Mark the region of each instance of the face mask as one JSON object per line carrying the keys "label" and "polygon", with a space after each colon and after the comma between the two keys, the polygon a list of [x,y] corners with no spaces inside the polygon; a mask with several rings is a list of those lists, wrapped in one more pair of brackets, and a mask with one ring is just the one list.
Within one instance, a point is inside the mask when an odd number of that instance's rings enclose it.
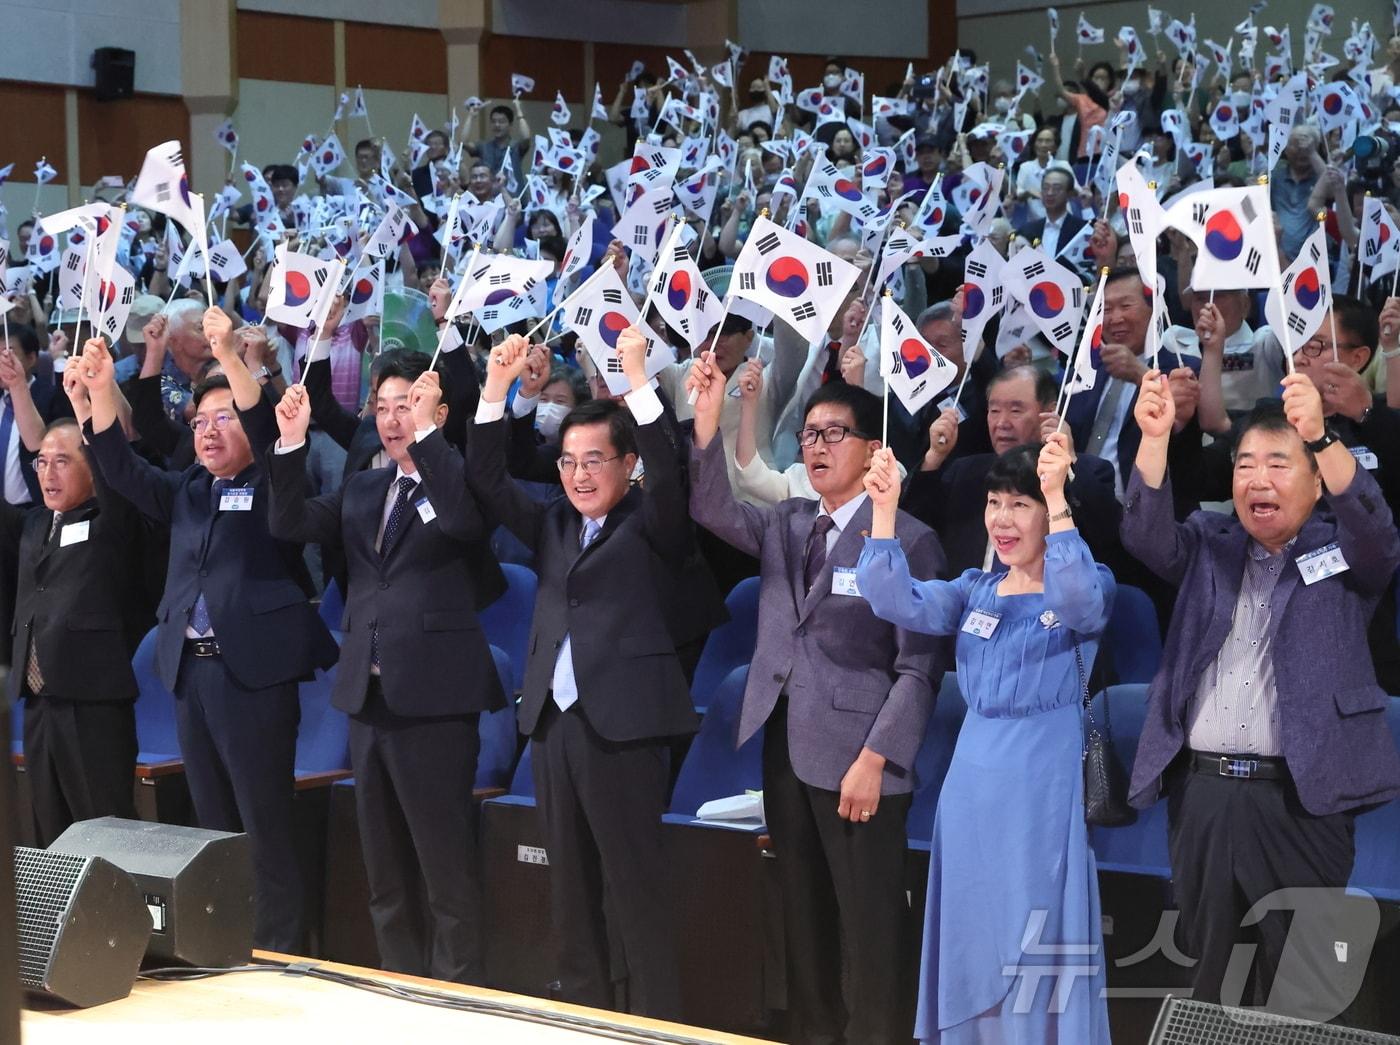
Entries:
{"label": "face mask", "polygon": [[751,90],[749,93],[749,100],[754,103],[763,102],[767,96],[764,91]]}
{"label": "face mask", "polygon": [[1005,114],[1009,112],[1011,107],[1011,100],[1005,96],[1000,96],[994,99],[994,107],[997,112],[1001,114]]}
{"label": "face mask", "polygon": [[540,402],[536,408],[535,428],[548,440],[553,440],[557,435],[562,421],[569,411],[568,406],[551,402]]}
{"label": "face mask", "polygon": [[1129,80],[1122,85],[1122,92],[1126,95],[1132,95],[1137,93],[1140,89],[1140,84],[1134,80]]}
{"label": "face mask", "polygon": [[823,76],[823,85],[826,89],[833,90],[839,87],[842,81],[841,75],[836,73],[829,73]]}

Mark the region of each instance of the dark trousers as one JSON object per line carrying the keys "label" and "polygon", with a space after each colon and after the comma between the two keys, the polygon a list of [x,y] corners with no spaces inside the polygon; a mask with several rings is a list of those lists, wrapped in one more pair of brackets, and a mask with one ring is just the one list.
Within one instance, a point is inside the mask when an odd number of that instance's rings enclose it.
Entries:
{"label": "dark trousers", "polygon": [[385,705],[378,679],[371,677],[363,710],[349,719],[349,745],[355,777],[356,803],[370,895],[370,908],[382,969],[461,983],[482,983],[481,892],[477,863],[472,795],[480,746],[477,715],[425,718],[396,715]]}
{"label": "dark trousers", "polygon": [[182,658],[176,691],[176,724],[187,779],[199,826],[208,829],[248,833],[252,851],[256,894],[254,947],[297,954],[303,944],[303,882],[294,844],[293,809],[295,747],[300,714],[296,683],[287,683],[259,690],[244,689],[228,674],[221,657],[195,657],[187,651]]}
{"label": "dark trousers", "polygon": [[614,1008],[604,896],[624,953],[630,1012],[670,1020],[679,1014],[679,982],[672,938],[661,823],[669,777],[670,743],[668,738],[622,743],[607,742],[594,731],[577,705],[561,713],[550,699],[532,737],[532,762],[538,805],[543,818],[550,871],[552,914],[561,941],[558,961],[559,999],[600,1008]]}
{"label": "dark trousers", "polygon": [[27,696],[25,702],[23,721],[25,767],[32,793],[37,845],[45,848],[74,822],[106,816],[136,819],[133,790],[137,746],[134,705],[131,701],[101,702],[68,700],[49,696]]}
{"label": "dark trousers", "polygon": [[764,806],[768,829],[775,848],[782,892],[792,1041],[809,1045],[844,1042],[859,1045],[910,1041],[913,1026],[909,985],[905,975],[910,914],[903,876],[907,838],[905,821],[912,799],[910,795],[882,795],[876,814],[867,822],[855,824],[838,817],[839,793],[804,785],[793,772],[788,751],[786,702],[781,700],[765,725],[763,760]]}
{"label": "dark trousers", "polygon": [[[1180,912],[1177,941],[1185,954],[1198,959],[1193,999],[1231,1004],[1254,1004],[1306,1018],[1329,1019],[1344,1008],[1349,998],[1327,1011],[1338,991],[1345,991],[1361,947],[1354,944],[1351,966],[1338,965],[1333,942],[1346,938],[1341,892],[1350,876],[1354,859],[1354,815],[1347,812],[1317,817],[1303,810],[1291,780],[1244,780],[1192,772],[1180,764],[1170,772],[1168,805],[1169,845],[1174,892]],[[1330,891],[1302,897],[1297,912],[1273,909],[1253,925],[1241,927],[1246,914],[1255,904],[1282,889],[1317,889]],[[1251,944],[1253,951],[1252,992],[1245,991]],[[1279,990],[1269,999],[1277,975]],[[1286,940],[1288,957],[1282,969]]]}

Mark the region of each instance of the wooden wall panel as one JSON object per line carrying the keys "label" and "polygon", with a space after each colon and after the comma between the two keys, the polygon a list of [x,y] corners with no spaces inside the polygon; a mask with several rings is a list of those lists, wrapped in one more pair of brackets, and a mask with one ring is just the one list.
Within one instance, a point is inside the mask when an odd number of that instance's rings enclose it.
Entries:
{"label": "wooden wall panel", "polygon": [[445,94],[448,88],[446,43],[440,31],[426,29],[348,22],[346,26],[346,82],[351,87],[357,84],[378,89]]}
{"label": "wooden wall panel", "polygon": [[563,90],[566,99],[578,99],[581,92],[584,72],[584,47],[580,41],[523,37],[491,34],[482,44],[482,98],[510,98],[510,75],[517,72],[532,77],[537,85],[528,97],[530,101],[553,102],[556,91]]}
{"label": "wooden wall panel", "polygon": [[635,60],[642,60],[648,69],[660,79],[665,79],[667,75],[667,65],[666,58],[669,53],[679,61],[686,62],[680,46],[669,50],[661,47],[625,44],[597,43],[594,47],[595,75],[602,88],[606,105],[611,103],[619,87]]}
{"label": "wooden wall panel", "polygon": [[334,29],[331,20],[272,14],[239,9],[236,23],[238,76],[255,79],[334,85]]}
{"label": "wooden wall panel", "polygon": [[67,173],[64,169],[66,146],[64,100],[65,88],[61,86],[7,81],[0,81],[0,111],[9,115],[0,121],[0,156],[5,164],[14,162],[13,180],[32,182],[34,166],[43,155],[59,170],[59,182],[66,180]]}
{"label": "wooden wall panel", "polygon": [[80,182],[88,186],[104,175],[118,175],[125,179],[133,178],[139,173],[146,151],[154,145],[174,139],[180,140],[187,152],[189,147],[189,112],[182,98],[162,95],[137,95],[129,99],[106,102],[97,101],[92,92],[80,91],[78,97],[79,163]]}

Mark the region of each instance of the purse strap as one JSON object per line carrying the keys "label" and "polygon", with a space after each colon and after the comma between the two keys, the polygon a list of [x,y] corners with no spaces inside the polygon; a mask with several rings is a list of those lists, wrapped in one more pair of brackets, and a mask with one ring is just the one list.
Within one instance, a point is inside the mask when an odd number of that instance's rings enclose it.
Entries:
{"label": "purse strap", "polygon": [[1089,719],[1089,729],[1085,737],[1098,734],[1111,744],[1112,739],[1108,692],[1105,689],[1103,704],[1104,726],[1102,733],[1098,730],[1092,707],[1092,700],[1080,645],[1076,639],[1073,644],[1083,707]]}

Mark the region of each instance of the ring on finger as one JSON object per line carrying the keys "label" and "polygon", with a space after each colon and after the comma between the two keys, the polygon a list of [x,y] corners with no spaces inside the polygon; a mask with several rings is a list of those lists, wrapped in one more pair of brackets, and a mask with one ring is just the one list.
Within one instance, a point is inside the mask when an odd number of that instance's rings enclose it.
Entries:
{"label": "ring on finger", "polygon": [[866,810],[862,810],[860,815],[862,820],[869,820],[871,816],[870,811]]}

